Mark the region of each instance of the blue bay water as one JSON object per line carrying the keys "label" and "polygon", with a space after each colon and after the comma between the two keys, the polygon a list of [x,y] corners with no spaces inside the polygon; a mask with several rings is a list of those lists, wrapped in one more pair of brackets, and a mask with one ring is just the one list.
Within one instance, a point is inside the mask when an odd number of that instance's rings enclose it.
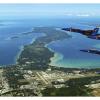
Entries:
{"label": "blue bay water", "polygon": [[[58,60],[52,59],[55,61],[52,61],[51,65],[59,66],[60,67],[77,68],[96,68],[100,67],[100,57],[99,55],[83,52],[82,52],[79,50],[86,49],[95,49],[93,48],[100,50],[100,41],[89,39],[82,35],[78,33],[68,33],[73,36],[71,37],[73,38],[63,40],[61,41],[54,42],[48,45],[48,47],[52,49],[53,51],[58,53],[58,59]],[[57,59],[57,57],[55,57],[56,59]]]}

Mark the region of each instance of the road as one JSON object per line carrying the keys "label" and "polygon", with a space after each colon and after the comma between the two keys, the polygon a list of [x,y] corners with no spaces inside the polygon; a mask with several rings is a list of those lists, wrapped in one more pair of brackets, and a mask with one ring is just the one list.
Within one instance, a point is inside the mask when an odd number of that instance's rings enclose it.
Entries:
{"label": "road", "polygon": [[36,73],[43,82],[47,85],[48,83],[48,81],[38,72],[36,72]]}

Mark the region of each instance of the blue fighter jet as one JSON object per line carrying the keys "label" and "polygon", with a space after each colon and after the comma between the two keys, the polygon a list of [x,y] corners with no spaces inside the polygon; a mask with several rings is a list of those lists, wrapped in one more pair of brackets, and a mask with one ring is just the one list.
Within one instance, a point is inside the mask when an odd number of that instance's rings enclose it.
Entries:
{"label": "blue fighter jet", "polygon": [[62,28],[62,30],[67,31],[80,33],[87,36],[88,38],[100,40],[100,34],[98,33],[99,31],[99,27],[97,27],[92,30],[86,30],[78,29],[70,27],[71,28]]}

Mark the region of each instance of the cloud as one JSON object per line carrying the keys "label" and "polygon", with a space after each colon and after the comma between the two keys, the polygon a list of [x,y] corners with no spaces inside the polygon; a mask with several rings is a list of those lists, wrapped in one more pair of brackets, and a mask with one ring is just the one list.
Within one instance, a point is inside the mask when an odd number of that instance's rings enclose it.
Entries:
{"label": "cloud", "polygon": [[82,13],[78,13],[72,12],[74,13],[66,13],[66,16],[72,16],[83,17],[87,17],[95,15],[93,14]]}
{"label": "cloud", "polygon": [[84,17],[89,17],[91,15],[89,14],[78,14],[75,16]]}

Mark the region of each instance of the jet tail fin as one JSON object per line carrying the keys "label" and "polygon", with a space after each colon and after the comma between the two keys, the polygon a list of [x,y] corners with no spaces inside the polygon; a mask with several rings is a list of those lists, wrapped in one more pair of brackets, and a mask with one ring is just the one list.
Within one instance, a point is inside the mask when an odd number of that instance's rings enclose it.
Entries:
{"label": "jet tail fin", "polygon": [[99,29],[100,28],[94,28],[94,30],[92,34],[92,35],[96,35],[98,33]]}

